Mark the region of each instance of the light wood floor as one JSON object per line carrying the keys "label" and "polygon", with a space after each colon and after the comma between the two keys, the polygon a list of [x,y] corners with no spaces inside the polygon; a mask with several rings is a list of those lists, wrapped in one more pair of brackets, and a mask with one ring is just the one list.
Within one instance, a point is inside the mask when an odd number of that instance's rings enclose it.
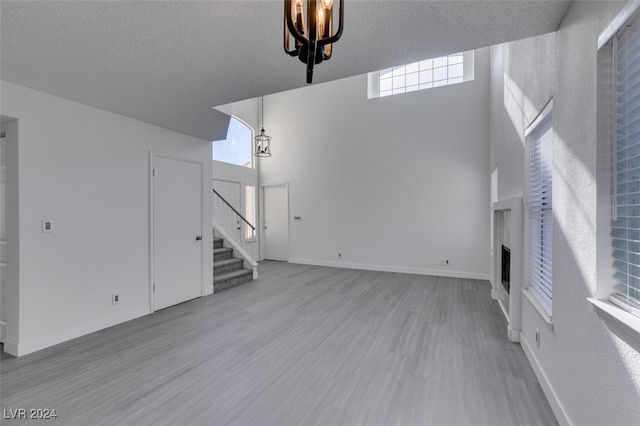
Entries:
{"label": "light wood floor", "polygon": [[[32,408],[57,409],[57,421],[37,421],[41,424],[100,425],[157,425],[161,424],[254,425],[553,425],[557,423],[520,345],[507,341],[505,321],[496,303],[490,300],[489,282],[264,262],[259,266],[260,280],[173,307],[21,358],[2,355],[1,394],[3,409]],[[2,424],[20,424],[6,419]]]}

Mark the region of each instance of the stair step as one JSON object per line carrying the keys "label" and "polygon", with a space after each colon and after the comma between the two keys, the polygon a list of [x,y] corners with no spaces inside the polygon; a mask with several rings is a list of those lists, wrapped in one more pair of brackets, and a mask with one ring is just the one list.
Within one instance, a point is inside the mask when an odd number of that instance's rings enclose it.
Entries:
{"label": "stair step", "polygon": [[213,247],[214,249],[223,248],[223,245],[224,241],[222,238],[214,237],[213,240]]}
{"label": "stair step", "polygon": [[222,260],[231,259],[233,250],[232,248],[217,248],[215,249],[214,250],[214,262]]}
{"label": "stair step", "polygon": [[237,259],[234,258],[230,259],[220,260],[214,263],[214,276],[228,272],[237,270],[242,269],[243,263],[243,259]]}
{"label": "stair step", "polygon": [[253,271],[246,269],[242,269],[228,272],[218,275],[214,275],[214,292],[218,291],[238,285],[243,283],[248,282],[253,280]]}

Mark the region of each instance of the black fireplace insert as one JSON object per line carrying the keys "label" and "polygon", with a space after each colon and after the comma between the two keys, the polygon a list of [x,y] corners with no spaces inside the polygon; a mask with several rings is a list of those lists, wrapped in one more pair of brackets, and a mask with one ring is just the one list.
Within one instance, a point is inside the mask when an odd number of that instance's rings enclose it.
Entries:
{"label": "black fireplace insert", "polygon": [[508,294],[510,290],[510,250],[502,244],[501,265],[501,278],[502,284]]}

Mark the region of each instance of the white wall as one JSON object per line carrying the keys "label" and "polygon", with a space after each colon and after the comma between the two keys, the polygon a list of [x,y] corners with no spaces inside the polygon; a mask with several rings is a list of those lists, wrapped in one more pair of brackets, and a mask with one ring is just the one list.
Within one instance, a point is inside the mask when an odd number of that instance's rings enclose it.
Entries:
{"label": "white wall", "polygon": [[221,180],[225,181],[238,182],[244,185],[258,186],[258,173],[257,169],[253,169],[217,161],[212,161],[212,172],[213,180]]}
{"label": "white wall", "polygon": [[[488,49],[477,52],[475,78],[472,82],[371,100],[367,99],[367,76],[363,75],[277,94],[265,97],[265,121],[267,133],[272,137],[272,157],[262,160],[260,167],[260,183],[264,185],[288,182],[290,191],[290,261],[304,263],[467,277],[488,278],[489,216],[489,128]],[[451,259],[448,267],[439,266],[441,257]],[[293,216],[302,216],[302,221],[292,221]]]}
{"label": "white wall", "polygon": [[[550,98],[554,98],[554,168],[553,325],[548,325],[528,300],[524,297],[521,343],[536,372],[560,422],[581,425],[640,425],[640,354],[611,331],[596,313],[586,298],[595,295],[597,286],[595,229],[596,219],[596,59],[597,37],[624,3],[618,2],[574,2],[557,33],[501,45],[492,49],[491,92],[491,164],[499,167],[500,182],[499,187],[500,199],[524,194],[524,129]],[[541,333],[540,348],[535,343],[536,329]]]}
{"label": "white wall", "polygon": [[[16,309],[7,320],[7,341],[4,349],[14,354],[24,354],[84,334],[149,313],[150,252],[149,247],[149,152],[203,162],[205,176],[211,176],[211,143],[94,108],[2,81],[2,114],[17,118],[19,129],[17,152],[8,164],[8,185],[19,185],[19,192],[7,200],[9,209],[19,209],[19,217],[7,216],[9,231],[16,230],[14,235],[8,234],[10,249],[19,249],[19,266],[16,258],[9,266],[18,268],[6,283]],[[212,229],[204,229],[205,282],[212,287]],[[212,193],[205,191],[205,218],[211,218]],[[42,218],[54,221],[54,233],[41,233]],[[117,306],[111,303],[112,293],[120,293],[121,301]],[[210,186],[208,177],[202,183]],[[19,195],[19,207],[15,205]]]}

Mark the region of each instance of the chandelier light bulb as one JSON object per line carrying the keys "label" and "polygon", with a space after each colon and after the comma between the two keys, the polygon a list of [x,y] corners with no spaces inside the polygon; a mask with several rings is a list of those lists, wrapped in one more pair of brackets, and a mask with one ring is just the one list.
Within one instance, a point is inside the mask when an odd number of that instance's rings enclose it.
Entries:
{"label": "chandelier light bulb", "polygon": [[[344,0],[284,0],[284,53],[297,58],[306,65],[306,78],[308,84],[312,83],[314,65],[319,64],[332,57],[333,44],[341,38],[343,30]],[[337,8],[337,13],[333,10],[334,4]]]}

